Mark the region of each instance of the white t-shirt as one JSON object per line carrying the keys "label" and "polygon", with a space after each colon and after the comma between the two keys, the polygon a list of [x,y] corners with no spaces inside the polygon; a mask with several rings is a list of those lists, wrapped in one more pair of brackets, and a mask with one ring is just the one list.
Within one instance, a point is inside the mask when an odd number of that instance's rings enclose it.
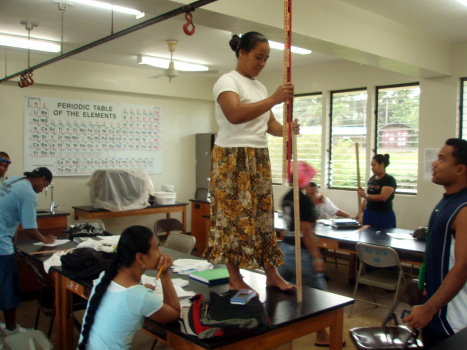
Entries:
{"label": "white t-shirt", "polygon": [[[125,288],[112,281],[107,290],[96,313],[94,322],[91,329],[86,349],[93,350],[129,350],[135,333],[142,327],[144,321],[144,317],[152,314],[162,307],[163,301],[157,296],[153,290],[147,288],[142,285],[133,286],[129,288]],[[103,272],[95,285],[99,283],[103,275]],[[95,286],[91,294],[91,298],[94,293]]]}
{"label": "white t-shirt", "polygon": [[336,215],[339,209],[334,204],[328,197],[325,197],[324,203],[316,206],[316,210],[318,211],[318,219],[326,219],[327,215],[332,216]]}
{"label": "white t-shirt", "polygon": [[220,77],[214,85],[213,90],[214,98],[216,102],[215,107],[216,119],[219,127],[218,134],[215,144],[221,147],[241,147],[266,148],[268,144],[266,135],[267,125],[270,115],[270,111],[265,113],[251,121],[239,124],[233,124],[228,121],[223,112],[217,100],[220,94],[224,92],[230,91],[238,94],[242,104],[254,103],[266,99],[268,96],[267,91],[264,85],[255,79],[250,79],[241,75],[235,70]]}

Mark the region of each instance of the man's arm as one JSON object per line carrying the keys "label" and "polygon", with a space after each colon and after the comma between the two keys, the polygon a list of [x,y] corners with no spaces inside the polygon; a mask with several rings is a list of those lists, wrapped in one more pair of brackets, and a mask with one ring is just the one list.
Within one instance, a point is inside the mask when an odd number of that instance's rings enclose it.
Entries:
{"label": "man's arm", "polygon": [[457,215],[452,225],[453,230],[456,232],[454,253],[455,255],[455,264],[449,272],[436,293],[425,303],[421,305],[414,306],[410,315],[406,317],[403,321],[408,323],[409,327],[421,328],[425,327],[431,320],[435,314],[451,301],[464,286],[467,281],[467,252],[464,250],[467,245],[467,207],[464,207]]}
{"label": "man's arm", "polygon": [[35,229],[25,229],[29,236],[36,240],[46,244],[52,243],[55,241],[56,237],[52,235],[49,234],[45,236],[41,234],[38,230],[34,228]]}
{"label": "man's arm", "polygon": [[314,222],[302,221],[300,223],[300,228],[303,235],[303,243],[305,247],[309,252],[313,259],[313,268],[315,273],[324,273],[324,262],[322,258],[319,250],[314,243],[313,239],[314,237]]}

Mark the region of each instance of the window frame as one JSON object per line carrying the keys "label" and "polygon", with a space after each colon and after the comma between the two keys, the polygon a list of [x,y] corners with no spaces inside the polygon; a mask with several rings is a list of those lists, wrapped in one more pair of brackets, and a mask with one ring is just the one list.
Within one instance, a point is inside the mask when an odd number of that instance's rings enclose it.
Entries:
{"label": "window frame", "polygon": [[[374,147],[372,150],[373,156],[378,154],[378,103],[379,89],[384,89],[406,87],[412,86],[413,87],[417,86],[421,91],[420,82],[412,82],[410,83],[383,85],[375,86],[374,90],[375,94],[374,99],[375,97],[374,113],[373,118],[374,116],[374,139],[373,141]],[[398,188],[395,191],[396,194],[413,195],[417,195],[419,186],[418,178],[418,174],[420,170],[419,163],[418,161],[417,170],[417,180],[416,184],[418,189],[412,190],[408,190],[406,189],[402,190]],[[418,141],[420,136],[420,127],[418,130]],[[418,152],[420,147],[417,147]],[[420,120],[420,113],[419,115],[419,122]]]}
{"label": "window frame", "polygon": [[[321,97],[322,101],[324,99],[324,95],[323,92],[313,92],[311,93],[304,93],[296,94],[294,95],[294,99],[292,101],[292,111],[294,111],[294,101],[296,97],[300,97],[317,96]],[[275,118],[282,124],[283,122],[283,113],[281,113],[281,116],[274,114]],[[324,123],[323,118],[323,114],[321,111],[321,126],[323,127]],[[275,185],[282,185],[282,182],[274,182],[273,180],[272,184]],[[281,165],[281,172],[279,177],[282,179],[282,162],[284,161],[282,158]],[[323,148],[322,146],[321,151],[319,158],[322,159],[322,156]],[[320,176],[321,178],[322,174],[323,167],[321,163],[321,169]],[[281,148],[281,153],[283,156],[283,145]],[[297,143],[299,143],[300,138],[297,138]],[[294,114],[293,116],[292,115],[293,119],[295,118]],[[268,138],[271,137],[268,133]],[[274,173],[272,177],[274,180]],[[269,142],[268,141],[268,147],[271,147],[269,146]],[[270,151],[269,149],[269,153],[271,153]],[[272,165],[271,163],[271,167],[272,169]],[[299,122],[300,124],[300,119]]]}
{"label": "window frame", "polygon": [[[368,98],[369,95],[367,87],[361,87],[359,88],[343,89],[335,90],[331,90],[329,93],[329,129],[328,138],[327,143],[328,141],[329,147],[327,152],[328,154],[327,165],[326,169],[327,169],[325,184],[327,189],[339,190],[346,191],[355,191],[358,187],[352,188],[348,188],[332,186],[330,185],[331,179],[330,179],[332,172],[331,164],[332,162],[332,154],[333,146],[332,148],[333,126],[332,122],[333,118],[333,106],[334,94],[340,93],[360,91],[362,92],[366,92]],[[365,116],[365,120],[368,118]],[[366,143],[368,144],[368,139]],[[357,179],[354,180],[357,182]],[[367,135],[368,138],[368,132]]]}
{"label": "window frame", "polygon": [[463,135],[464,119],[465,117],[467,120],[467,113],[465,116],[464,113],[464,98],[467,102],[467,77],[465,77],[460,79],[460,93],[459,114],[459,138],[466,139],[467,135]]}

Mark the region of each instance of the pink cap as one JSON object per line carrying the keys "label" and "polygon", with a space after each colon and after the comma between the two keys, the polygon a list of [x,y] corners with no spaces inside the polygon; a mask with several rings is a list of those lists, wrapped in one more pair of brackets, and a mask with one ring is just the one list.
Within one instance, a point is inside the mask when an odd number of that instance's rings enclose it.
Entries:
{"label": "pink cap", "polygon": [[[309,164],[303,161],[298,161],[297,165],[298,169],[298,176],[299,188],[303,188],[307,186],[314,176],[315,176],[317,172],[315,168]],[[290,172],[291,176],[289,182],[292,182],[293,167],[293,163],[291,161],[290,166]]]}

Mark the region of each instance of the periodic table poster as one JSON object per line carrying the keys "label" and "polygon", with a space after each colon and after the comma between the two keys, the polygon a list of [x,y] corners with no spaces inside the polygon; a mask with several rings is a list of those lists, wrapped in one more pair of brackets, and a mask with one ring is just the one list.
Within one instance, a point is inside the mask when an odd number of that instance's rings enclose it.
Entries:
{"label": "periodic table poster", "polygon": [[90,101],[45,97],[31,97],[25,96],[25,168],[27,172],[39,166],[47,166],[55,176],[88,176],[98,169],[144,169],[150,174],[162,173],[161,129],[162,115],[162,107],[139,105],[135,105],[112,102]]}

